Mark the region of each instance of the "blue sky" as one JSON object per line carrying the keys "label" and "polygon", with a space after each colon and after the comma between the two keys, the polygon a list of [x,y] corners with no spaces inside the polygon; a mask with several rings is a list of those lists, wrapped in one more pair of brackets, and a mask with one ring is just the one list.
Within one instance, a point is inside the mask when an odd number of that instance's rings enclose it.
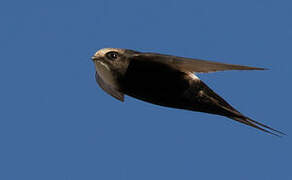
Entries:
{"label": "blue sky", "polygon": [[[291,72],[292,20],[291,1],[253,0],[238,1],[224,0],[219,1],[203,0],[136,1],[132,0],[116,1],[99,0],[79,1],[14,1],[0,1],[0,50],[0,100],[0,179],[11,180],[25,179],[34,180],[72,180],[87,179],[114,180],[207,179],[235,179],[239,180],[254,179],[292,179],[291,106]],[[123,104],[104,93],[97,85],[94,78],[94,66],[90,59],[94,52],[103,47],[125,48],[197,58],[229,63],[265,67],[270,71],[236,72],[222,72],[200,75],[201,79],[245,115],[288,133],[286,137],[278,138],[240,124],[223,117],[156,106],[128,97]]]}

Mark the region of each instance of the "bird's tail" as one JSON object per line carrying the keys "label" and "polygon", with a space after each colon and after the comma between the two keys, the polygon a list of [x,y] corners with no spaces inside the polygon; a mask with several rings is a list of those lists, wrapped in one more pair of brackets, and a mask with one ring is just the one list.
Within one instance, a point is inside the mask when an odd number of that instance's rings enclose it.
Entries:
{"label": "bird's tail", "polygon": [[238,116],[232,116],[228,117],[239,122],[247,125],[258,129],[265,132],[276,136],[281,137],[286,134],[280,131],[270,127],[266,125],[251,119],[242,115]]}
{"label": "bird's tail", "polygon": [[[189,106],[187,106],[188,109],[203,112],[229,117],[229,118],[252,127],[256,128],[267,133],[275,135],[280,137],[287,134],[272,128],[268,126],[253,120],[252,119],[247,117],[242,114],[229,104],[222,98],[218,95],[211,89],[202,81],[193,81],[189,92],[192,92],[189,94],[184,95],[188,102],[191,102]],[[193,92],[197,92],[198,96],[192,96]]]}

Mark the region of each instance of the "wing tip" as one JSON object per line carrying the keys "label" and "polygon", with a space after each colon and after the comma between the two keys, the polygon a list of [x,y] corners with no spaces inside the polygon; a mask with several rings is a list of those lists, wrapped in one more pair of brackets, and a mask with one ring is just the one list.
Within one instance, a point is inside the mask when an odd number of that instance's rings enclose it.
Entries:
{"label": "wing tip", "polygon": [[[238,70],[271,70],[268,68],[254,67],[247,66],[243,66],[243,68],[241,69],[239,68]],[[235,68],[235,70],[236,70],[236,69]]]}
{"label": "wing tip", "polygon": [[271,70],[268,68],[255,68],[255,70]]}

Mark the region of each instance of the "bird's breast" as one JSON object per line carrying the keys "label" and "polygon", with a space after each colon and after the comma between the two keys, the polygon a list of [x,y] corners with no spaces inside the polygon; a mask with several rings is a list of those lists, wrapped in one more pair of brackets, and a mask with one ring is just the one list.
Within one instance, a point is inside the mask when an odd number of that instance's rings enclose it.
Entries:
{"label": "bird's breast", "polygon": [[111,70],[108,65],[100,61],[95,62],[96,70],[98,74],[102,79],[105,83],[112,87],[117,88],[118,88],[117,82],[113,72]]}

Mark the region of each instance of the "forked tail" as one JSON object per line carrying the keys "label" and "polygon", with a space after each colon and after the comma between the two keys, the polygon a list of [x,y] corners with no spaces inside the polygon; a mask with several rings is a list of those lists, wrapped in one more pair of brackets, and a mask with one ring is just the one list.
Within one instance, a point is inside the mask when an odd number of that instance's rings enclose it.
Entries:
{"label": "forked tail", "polygon": [[258,129],[265,132],[276,136],[281,137],[286,134],[280,131],[270,127],[264,124],[258,122],[242,115],[243,116],[229,117],[230,118],[239,122],[247,125]]}

